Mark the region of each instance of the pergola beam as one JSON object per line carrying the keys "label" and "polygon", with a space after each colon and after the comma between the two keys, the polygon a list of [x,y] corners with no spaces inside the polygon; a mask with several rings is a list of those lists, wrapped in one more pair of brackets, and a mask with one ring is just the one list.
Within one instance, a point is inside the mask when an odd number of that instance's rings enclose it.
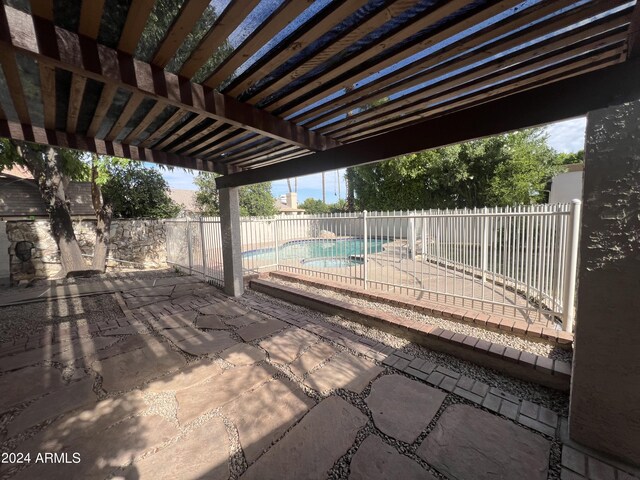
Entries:
{"label": "pergola beam", "polygon": [[327,152],[316,153],[264,167],[216,178],[217,188],[233,187],[311,174],[379,161],[414,152],[430,149],[519,129],[531,127],[583,115],[590,111],[640,98],[640,60],[636,59],[583,75],[563,80],[421,122],[367,139],[344,145]]}
{"label": "pergola beam", "polygon": [[101,155],[115,156],[134,160],[150,162],[170,166],[211,172],[216,171],[213,162],[196,158],[182,156],[167,152],[83,136],[76,134],[46,129],[0,119],[0,136],[15,140],[26,141],[40,144],[91,152]]}
{"label": "pergola beam", "polygon": [[311,131],[230,97],[197,84],[193,84],[187,79],[167,72],[158,67],[136,60],[130,54],[108,48],[91,39],[57,27],[51,22],[42,18],[32,16],[4,4],[0,10],[0,48],[6,51],[23,53],[32,56],[39,61],[112,86],[118,87],[200,114],[285,142],[317,151],[335,147],[338,143],[327,137]]}

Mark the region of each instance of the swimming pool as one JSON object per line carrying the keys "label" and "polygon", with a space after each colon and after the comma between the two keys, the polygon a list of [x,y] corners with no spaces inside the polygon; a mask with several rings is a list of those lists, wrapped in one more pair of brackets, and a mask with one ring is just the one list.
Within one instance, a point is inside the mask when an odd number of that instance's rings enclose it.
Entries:
{"label": "swimming pool", "polygon": [[[310,267],[331,268],[350,266],[363,263],[356,258],[364,254],[364,240],[360,238],[343,238],[339,239],[324,239],[296,240],[287,242],[280,247],[278,252],[280,262],[305,264]],[[242,254],[243,258],[253,258],[257,260],[275,261],[275,250],[271,248],[245,252]],[[378,239],[369,239],[367,246],[367,254],[376,253],[381,251],[386,240]]]}

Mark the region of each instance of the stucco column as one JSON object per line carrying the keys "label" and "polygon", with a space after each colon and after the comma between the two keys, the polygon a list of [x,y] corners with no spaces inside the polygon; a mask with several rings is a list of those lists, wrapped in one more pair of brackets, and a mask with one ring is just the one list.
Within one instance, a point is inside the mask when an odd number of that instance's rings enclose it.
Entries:
{"label": "stucco column", "polygon": [[236,297],[241,296],[244,290],[242,271],[241,244],[239,195],[238,188],[223,188],[219,190],[219,201],[221,224],[222,247],[224,274],[224,290],[228,295]]}
{"label": "stucco column", "polygon": [[581,444],[613,455],[626,462],[640,466],[640,100],[635,102],[592,112],[588,115],[585,156],[583,217],[581,230],[575,343],[570,410],[570,437]]}

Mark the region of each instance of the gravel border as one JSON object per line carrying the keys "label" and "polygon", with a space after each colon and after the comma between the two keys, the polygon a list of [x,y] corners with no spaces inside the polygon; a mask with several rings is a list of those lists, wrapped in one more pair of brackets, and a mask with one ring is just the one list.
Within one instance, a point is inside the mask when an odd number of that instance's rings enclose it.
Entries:
{"label": "gravel border", "polygon": [[433,325],[457,333],[468,335],[505,346],[532,353],[538,355],[571,363],[572,356],[571,352],[555,347],[544,341],[531,339],[489,330],[464,322],[459,322],[425,314],[409,309],[394,306],[381,302],[376,302],[364,299],[356,295],[349,295],[331,290],[312,286],[293,281],[288,281],[278,278],[270,277],[269,281],[278,284],[299,289],[307,292],[324,296],[337,300],[347,302],[353,305],[389,313],[425,324]]}

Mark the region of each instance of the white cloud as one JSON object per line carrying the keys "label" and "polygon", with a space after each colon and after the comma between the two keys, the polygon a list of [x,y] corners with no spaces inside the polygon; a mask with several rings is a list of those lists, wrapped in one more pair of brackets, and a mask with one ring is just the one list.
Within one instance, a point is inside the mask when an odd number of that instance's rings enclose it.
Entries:
{"label": "white cloud", "polygon": [[582,117],[555,123],[547,126],[546,130],[549,136],[548,140],[548,144],[558,151],[566,153],[576,152],[584,148],[586,121],[586,117]]}

